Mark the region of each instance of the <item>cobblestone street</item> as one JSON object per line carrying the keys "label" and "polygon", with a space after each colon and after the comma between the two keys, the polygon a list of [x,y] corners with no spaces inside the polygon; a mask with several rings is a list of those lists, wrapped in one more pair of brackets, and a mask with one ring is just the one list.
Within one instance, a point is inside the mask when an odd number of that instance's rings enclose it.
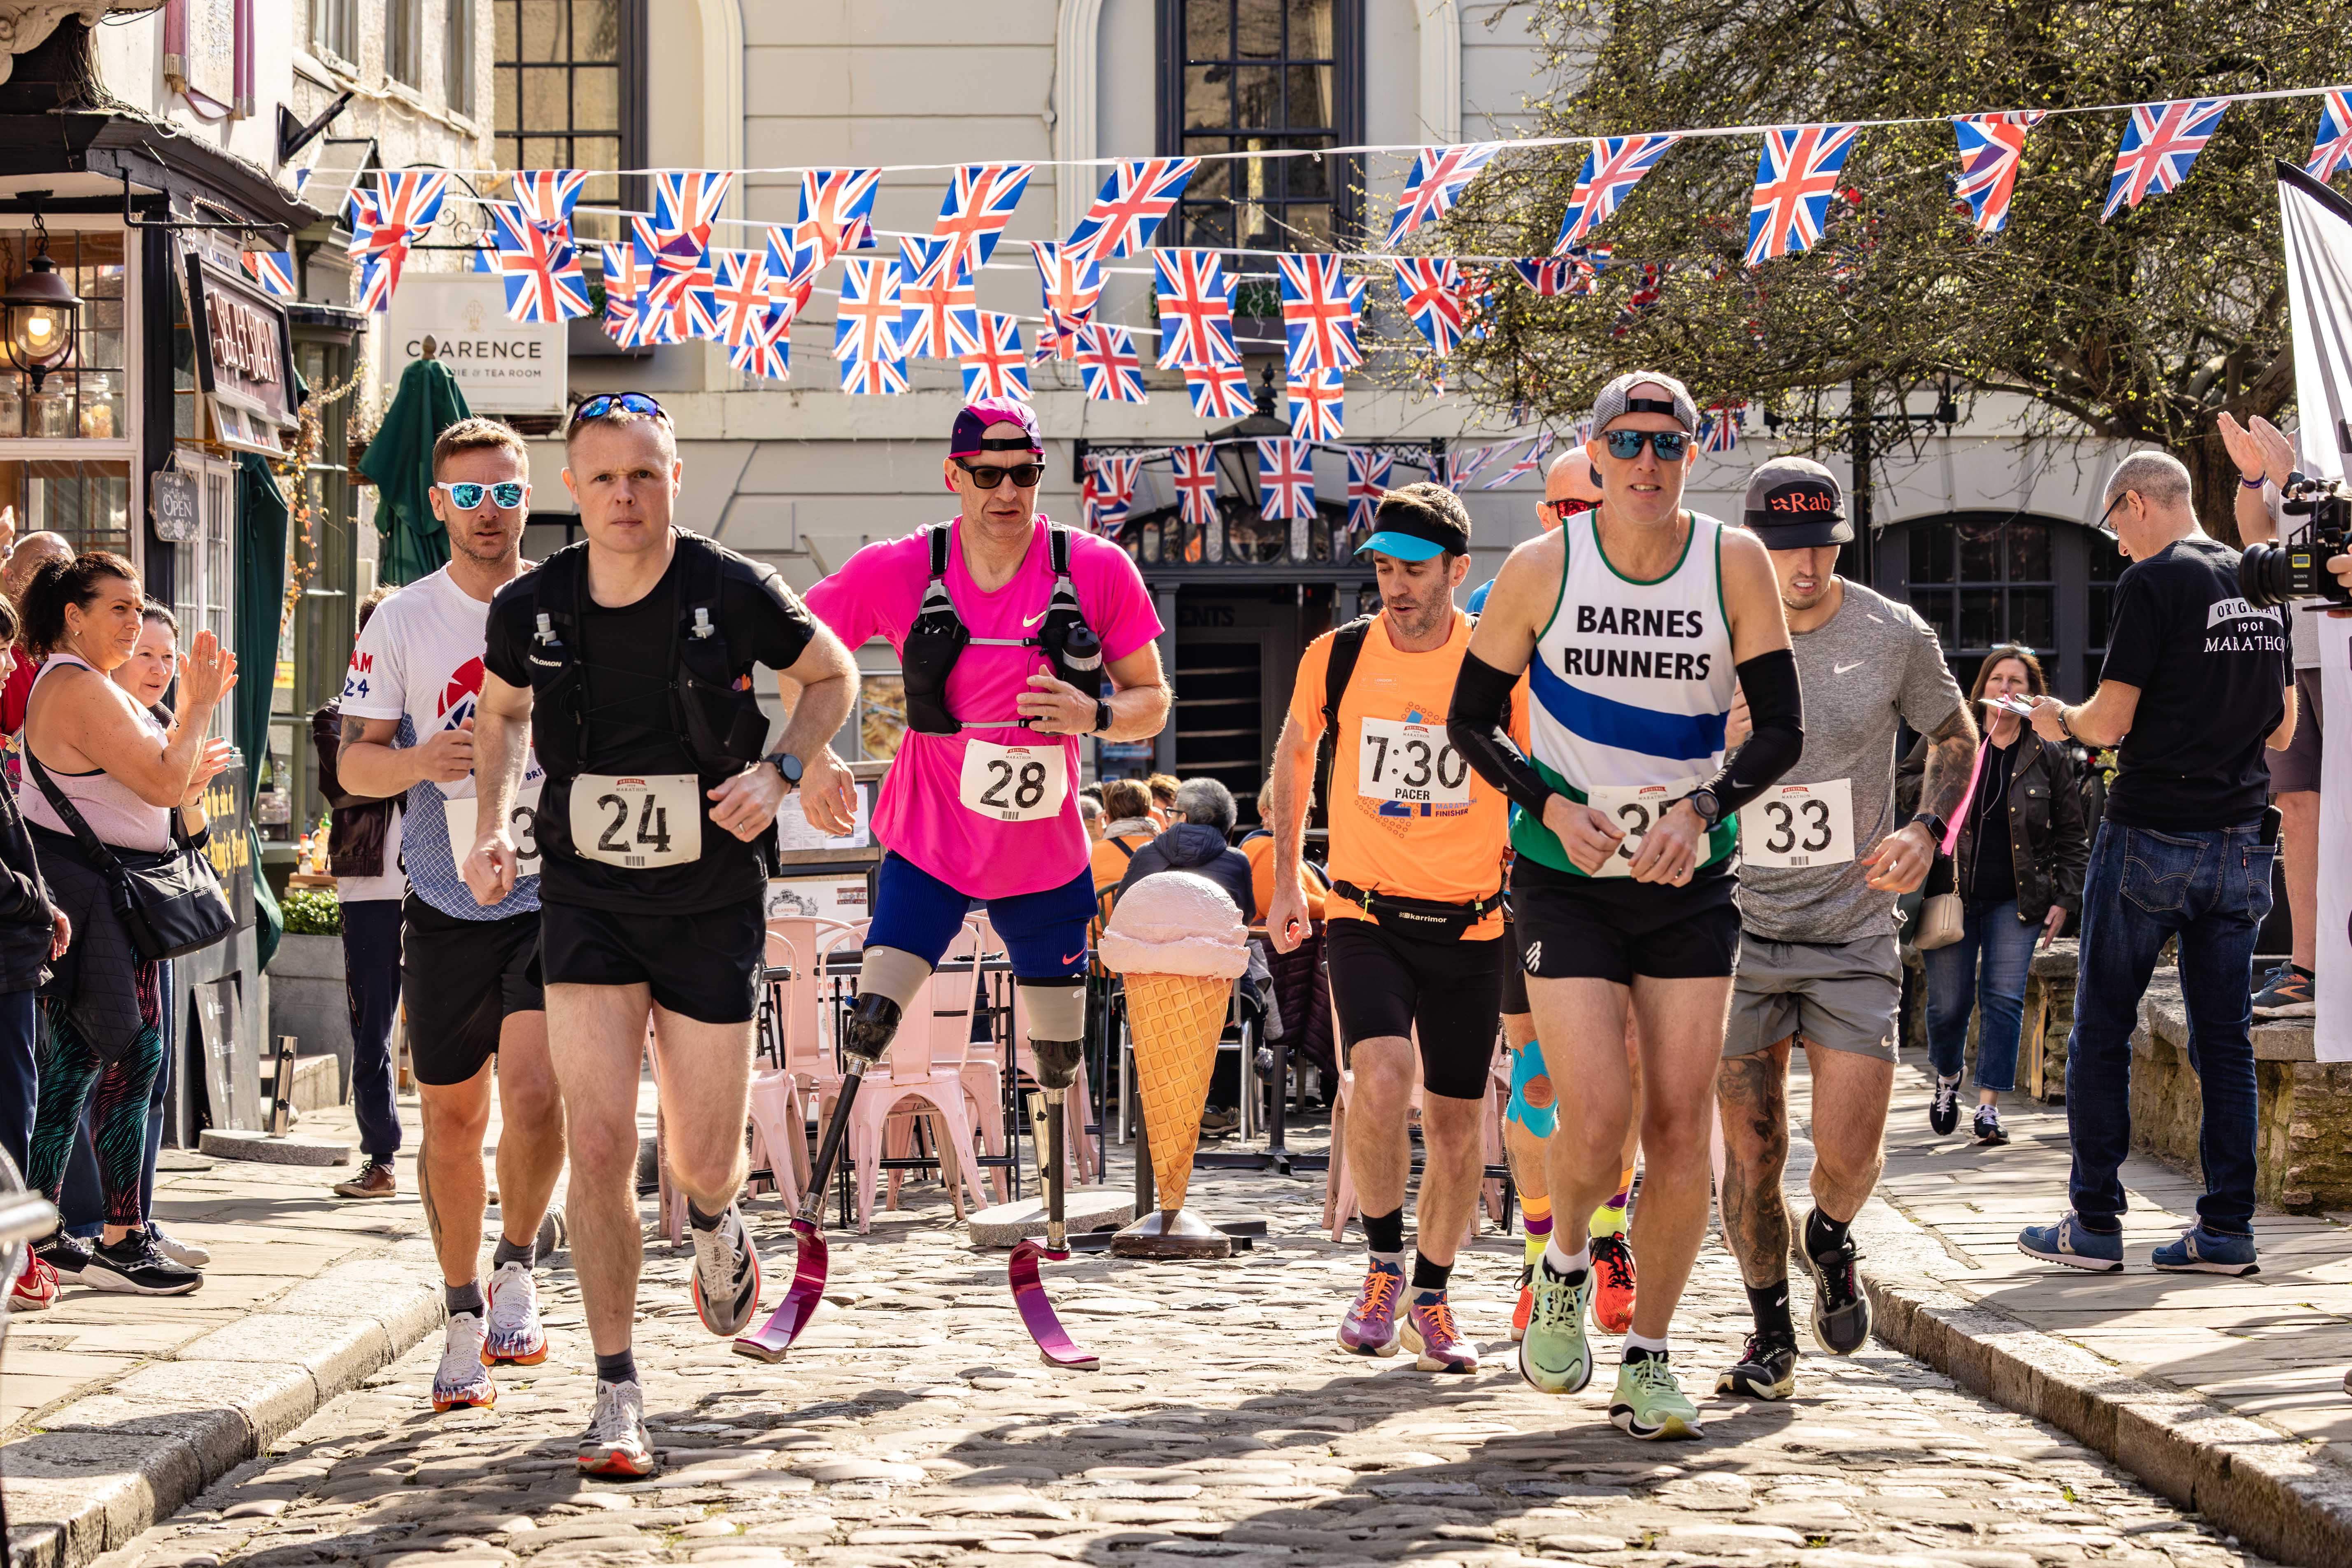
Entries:
{"label": "cobblestone street", "polygon": [[[2012,1415],[1875,1342],[1850,1361],[1806,1360],[1801,1398],[1786,1406],[1703,1400],[1704,1442],[1643,1446],[1606,1422],[1612,1343],[1591,1389],[1570,1400],[1542,1397],[1518,1379],[1505,1334],[1520,1247],[1486,1234],[1455,1272],[1457,1310],[1490,1359],[1478,1375],[1449,1378],[1342,1353],[1331,1340],[1361,1254],[1317,1236],[1321,1183],[1199,1172],[1193,1205],[1211,1216],[1262,1213],[1276,1235],[1225,1264],[1140,1264],[1093,1257],[1047,1270],[1070,1329],[1104,1357],[1098,1373],[1053,1373],[1041,1365],[1009,1303],[1002,1254],[967,1250],[935,1185],[910,1189],[908,1212],[877,1215],[874,1236],[835,1235],[830,1301],[788,1364],[769,1368],[734,1357],[698,1326],[684,1287],[685,1250],[650,1250],[636,1349],[666,1472],[641,1484],[583,1484],[571,1455],[592,1403],[592,1359],[564,1256],[543,1278],[551,1355],[541,1368],[502,1371],[497,1410],[435,1416],[425,1403],[440,1333],[317,1414],[165,1523],[101,1560],[111,1568],[286,1568],[344,1559],[398,1568],[536,1563],[898,1563],[987,1559],[1003,1568],[1055,1563],[1513,1563],[1539,1557],[1603,1563],[1801,1563],[1811,1568],[1936,1563],[1999,1568],[2087,1562],[2195,1567],[2260,1561],[2055,1431]],[[1675,1341],[1675,1360],[1696,1395],[1736,1352],[1746,1314],[1730,1259],[1710,1240]],[[753,1205],[773,1300],[793,1255],[773,1199]]]}

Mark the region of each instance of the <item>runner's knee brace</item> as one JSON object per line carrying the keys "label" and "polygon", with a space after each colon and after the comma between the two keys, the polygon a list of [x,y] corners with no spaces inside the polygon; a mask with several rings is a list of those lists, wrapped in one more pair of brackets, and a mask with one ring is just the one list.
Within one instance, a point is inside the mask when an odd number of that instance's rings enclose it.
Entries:
{"label": "runner's knee brace", "polygon": [[1082,1059],[1085,1019],[1085,986],[1083,977],[1073,976],[1064,980],[1022,980],[1018,983],[1039,1085],[1046,1089],[1065,1089],[1073,1084]]}
{"label": "runner's knee brace", "polygon": [[858,991],[842,1042],[844,1052],[867,1064],[881,1058],[899,1028],[906,1005],[914,999],[931,974],[933,966],[912,953],[885,946],[870,946],[864,952]]}

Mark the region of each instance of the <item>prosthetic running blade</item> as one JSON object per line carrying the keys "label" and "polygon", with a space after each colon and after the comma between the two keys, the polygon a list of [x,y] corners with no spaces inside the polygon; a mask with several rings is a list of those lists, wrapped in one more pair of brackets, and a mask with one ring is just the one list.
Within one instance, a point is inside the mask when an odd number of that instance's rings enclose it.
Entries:
{"label": "prosthetic running blade", "polygon": [[832,1173],[866,1064],[854,1058],[845,1077],[799,1211],[791,1222],[798,1254],[793,1279],[778,1308],[757,1331],[733,1340],[735,1353],[770,1363],[782,1362],[806,1326],[822,1299],[829,1273],[829,1251],[818,1223]]}
{"label": "prosthetic running blade", "polygon": [[1045,1362],[1056,1366],[1083,1370],[1098,1369],[1099,1360],[1092,1351],[1076,1342],[1066,1331],[1045,1289],[1039,1267],[1041,1261],[1066,1262],[1070,1255],[1066,1248],[1049,1249],[1025,1237],[1013,1249],[1008,1271],[1015,1305]]}

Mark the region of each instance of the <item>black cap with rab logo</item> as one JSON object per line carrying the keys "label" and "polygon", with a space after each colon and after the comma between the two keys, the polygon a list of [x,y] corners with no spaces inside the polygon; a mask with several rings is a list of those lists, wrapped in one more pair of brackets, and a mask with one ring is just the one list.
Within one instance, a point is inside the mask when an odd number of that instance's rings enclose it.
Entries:
{"label": "black cap with rab logo", "polygon": [[1834,475],[1823,465],[1801,457],[1778,457],[1764,463],[1752,473],[1746,493],[1744,522],[1770,550],[1791,550],[1847,543],[1853,537],[1852,525],[1845,516],[1843,495]]}

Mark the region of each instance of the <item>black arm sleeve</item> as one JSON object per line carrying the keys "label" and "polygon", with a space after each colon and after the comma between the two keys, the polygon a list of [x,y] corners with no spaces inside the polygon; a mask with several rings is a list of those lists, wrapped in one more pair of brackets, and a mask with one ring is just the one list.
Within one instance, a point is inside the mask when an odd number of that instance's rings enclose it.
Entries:
{"label": "black arm sleeve", "polygon": [[1792,651],[1783,647],[1738,664],[1736,671],[1748,705],[1753,728],[1749,738],[1706,784],[1727,817],[1758,797],[1793,766],[1801,755],[1803,737],[1801,687]]}
{"label": "black arm sleeve", "polygon": [[1517,679],[1465,651],[1450,703],[1446,730],[1452,745],[1485,780],[1540,821],[1546,802],[1556,794],[1541,778],[1507,736],[1511,695]]}

